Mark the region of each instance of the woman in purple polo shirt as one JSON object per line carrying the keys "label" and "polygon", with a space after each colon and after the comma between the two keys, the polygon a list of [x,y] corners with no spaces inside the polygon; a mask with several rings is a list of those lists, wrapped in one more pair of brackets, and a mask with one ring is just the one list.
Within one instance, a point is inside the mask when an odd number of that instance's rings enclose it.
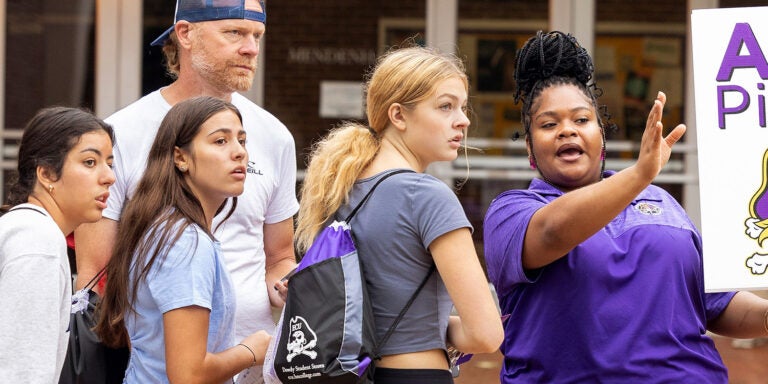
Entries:
{"label": "woman in purple polo shirt", "polygon": [[498,294],[503,314],[507,314],[501,383],[581,382],[622,383],[727,383],[727,371],[706,330],[741,338],[767,335],[768,302],[748,292],[704,293],[700,235],[680,205],[665,191],[650,184],[669,159],[671,146],[682,137],[686,126],[678,125],[664,138],[661,118],[666,96],[660,91],[650,112],[636,163],[620,172],[605,171],[605,125],[601,118],[596,98],[600,91],[588,83],[593,73],[592,59],[573,37],[560,32],[538,33],[520,49],[515,70],[516,100],[523,99],[522,118],[531,167],[540,171],[527,190],[510,190],[499,195],[490,205],[484,223],[485,253],[488,272]]}

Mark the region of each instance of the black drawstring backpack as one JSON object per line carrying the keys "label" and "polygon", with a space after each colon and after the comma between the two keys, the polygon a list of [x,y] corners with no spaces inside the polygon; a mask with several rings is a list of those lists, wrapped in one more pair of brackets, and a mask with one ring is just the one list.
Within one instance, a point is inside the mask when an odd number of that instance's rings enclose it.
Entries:
{"label": "black drawstring backpack", "polygon": [[96,308],[100,299],[99,295],[92,290],[105,273],[103,268],[98,274],[91,279],[82,290],[76,292],[72,297],[73,307],[70,319],[70,335],[69,346],[60,378],[59,384],[99,384],[122,383],[129,358],[129,347],[112,348],[102,344],[98,336],[93,329],[97,322],[97,313]]}
{"label": "black drawstring backpack", "polygon": [[264,376],[266,384],[322,383],[345,384],[372,383],[375,361],[379,358],[378,354],[435,269],[434,265],[381,340],[375,340],[375,329],[372,312],[361,267],[349,223],[381,182],[395,174],[414,171],[406,170],[396,170],[382,176],[343,222],[335,221],[321,232],[303,257],[289,281],[287,300],[265,359]]}

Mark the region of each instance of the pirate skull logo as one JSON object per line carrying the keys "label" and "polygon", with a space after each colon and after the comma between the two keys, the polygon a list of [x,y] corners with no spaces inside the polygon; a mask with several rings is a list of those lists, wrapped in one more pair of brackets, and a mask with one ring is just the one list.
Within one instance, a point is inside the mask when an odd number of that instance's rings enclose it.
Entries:
{"label": "pirate skull logo", "polygon": [[312,350],[317,345],[317,337],[314,331],[309,326],[306,320],[300,316],[294,316],[289,320],[290,332],[290,336],[287,345],[288,354],[287,355],[287,361],[290,362],[297,356],[302,354],[307,356],[314,360],[317,356],[317,352]]}

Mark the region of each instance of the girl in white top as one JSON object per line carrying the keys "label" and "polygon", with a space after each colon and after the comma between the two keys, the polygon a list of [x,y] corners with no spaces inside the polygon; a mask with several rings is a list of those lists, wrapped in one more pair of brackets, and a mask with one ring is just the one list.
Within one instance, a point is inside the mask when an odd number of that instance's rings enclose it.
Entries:
{"label": "girl in white top", "polygon": [[115,180],[111,167],[112,157],[113,131],[111,127],[87,111],[63,107],[41,109],[29,122],[24,131],[19,149],[17,173],[18,179],[11,187],[7,204],[0,209],[4,214],[0,219],[0,330],[0,383],[58,383],[68,345],[71,298],[71,277],[65,237],[82,223],[98,221],[105,206],[109,187]]}

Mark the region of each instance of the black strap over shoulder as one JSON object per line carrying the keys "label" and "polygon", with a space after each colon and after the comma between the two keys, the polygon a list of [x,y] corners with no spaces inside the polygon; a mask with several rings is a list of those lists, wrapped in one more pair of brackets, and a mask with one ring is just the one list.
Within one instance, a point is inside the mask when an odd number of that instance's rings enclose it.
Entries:
{"label": "black strap over shoulder", "polygon": [[436,266],[433,264],[425,277],[422,281],[419,286],[400,312],[393,322],[384,335],[381,340],[379,340],[375,348],[373,355],[376,359],[380,358],[379,353],[381,349],[388,340],[393,333],[396,327],[402,319],[421,291],[431,276],[436,270]]}
{"label": "black strap over shoulder", "polygon": [[[104,267],[87,283],[84,289],[88,290],[92,290],[95,286],[98,281],[104,274],[106,270],[106,267]],[[8,213],[19,210],[29,210],[34,211],[41,214],[45,216],[46,214],[37,209],[29,207],[15,207],[6,212]]]}
{"label": "black strap over shoulder", "polygon": [[[376,360],[380,358],[379,353],[381,349],[391,336],[399,323],[415,300],[431,276],[436,270],[436,266],[433,264],[427,274],[421,282],[416,290],[399,313],[382,338],[382,339],[377,342],[375,349],[373,352],[373,356]],[[398,169],[388,173],[379,178],[369,191],[346,218],[344,222],[349,223],[359,210],[370,197],[378,186],[386,179],[394,175],[402,173],[413,173],[413,170],[405,169]]]}
{"label": "black strap over shoulder", "polygon": [[34,211],[44,216],[46,216],[45,213],[44,213],[37,209],[29,207],[15,207],[6,212],[9,213],[14,211],[23,210],[29,210]]}
{"label": "black strap over shoulder", "polygon": [[415,171],[407,169],[399,169],[390,172],[386,174],[376,181],[376,182],[373,186],[358,204],[346,218],[345,221],[348,224],[358,211],[369,198],[378,186],[380,184],[385,180],[390,177],[397,174],[404,173],[414,173]]}
{"label": "black strap over shoulder", "polygon": [[106,272],[106,266],[105,266],[87,283],[83,289],[88,290],[93,290],[93,289],[101,278]]}

